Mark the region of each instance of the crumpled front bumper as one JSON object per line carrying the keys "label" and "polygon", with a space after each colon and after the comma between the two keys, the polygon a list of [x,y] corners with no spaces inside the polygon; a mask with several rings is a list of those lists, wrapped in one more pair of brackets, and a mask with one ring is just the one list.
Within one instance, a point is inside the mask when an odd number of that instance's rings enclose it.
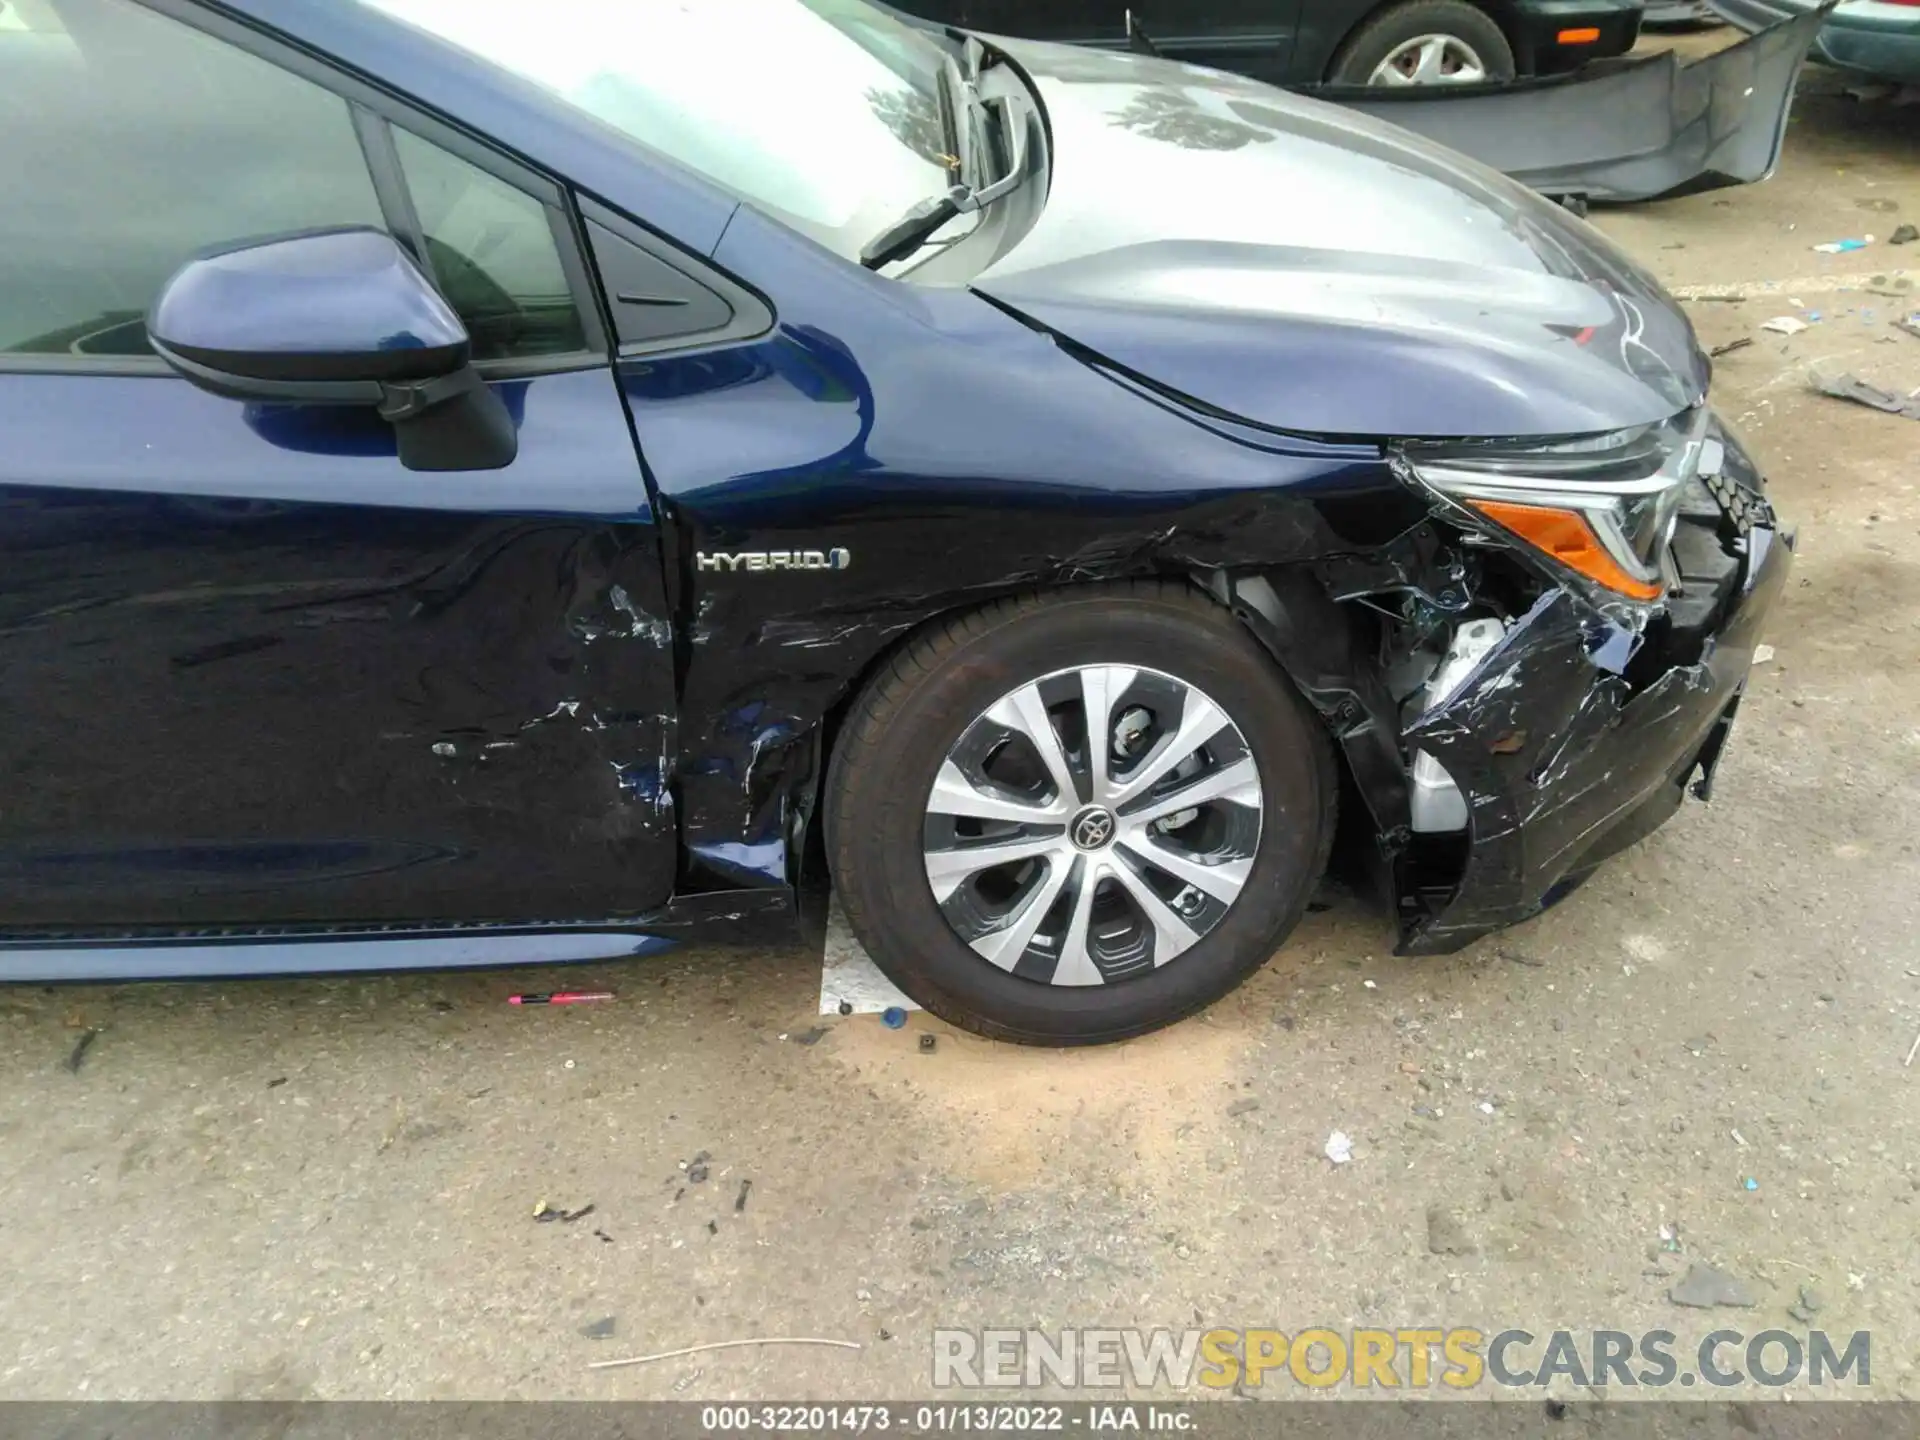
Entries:
{"label": "crumpled front bumper", "polygon": [[1758,181],[1770,174],[1779,161],[1798,72],[1836,0],[1827,0],[1817,8],[1789,15],[1712,56],[1685,65],[1671,52],[1595,62],[1572,74],[1491,87],[1321,88],[1310,93],[1401,126],[1483,162],[1545,194],[1619,203]]}
{"label": "crumpled front bumper", "polygon": [[[1444,954],[1543,909],[1604,858],[1649,833],[1680,805],[1688,779],[1698,772],[1695,793],[1705,796],[1752,662],[1760,628],[1788,573],[1794,537],[1759,503],[1759,519],[1737,542],[1682,535],[1705,562],[1682,570],[1683,596],[1639,638],[1568,590],[1551,589],[1518,621],[1449,701],[1423,714],[1406,732],[1407,746],[1431,753],[1445,767],[1468,801],[1470,845],[1458,885],[1439,902],[1402,894],[1401,954]],[[1741,496],[1763,496],[1765,483],[1737,441],[1714,427],[1726,454],[1719,478]]]}

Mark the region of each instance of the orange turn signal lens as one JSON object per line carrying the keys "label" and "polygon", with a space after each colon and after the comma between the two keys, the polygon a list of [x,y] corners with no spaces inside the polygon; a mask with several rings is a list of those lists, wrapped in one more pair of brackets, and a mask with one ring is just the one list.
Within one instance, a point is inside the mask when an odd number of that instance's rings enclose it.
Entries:
{"label": "orange turn signal lens", "polygon": [[1466,504],[1569,568],[1611,590],[1641,601],[1652,601],[1664,594],[1662,585],[1640,581],[1627,572],[1609,552],[1580,511],[1468,498]]}
{"label": "orange turn signal lens", "polygon": [[1564,45],[1576,45],[1596,43],[1599,39],[1601,32],[1596,26],[1561,30],[1557,36],[1557,43]]}

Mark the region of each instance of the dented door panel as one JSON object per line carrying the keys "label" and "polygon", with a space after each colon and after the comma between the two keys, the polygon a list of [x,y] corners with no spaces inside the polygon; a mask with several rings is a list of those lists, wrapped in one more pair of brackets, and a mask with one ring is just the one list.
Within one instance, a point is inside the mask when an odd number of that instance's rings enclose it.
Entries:
{"label": "dented door panel", "polygon": [[7,930],[596,919],[665,902],[673,874],[673,812],[662,777],[673,742],[671,657],[652,514],[612,380],[604,367],[501,385],[521,429],[520,458],[503,471],[429,474],[400,467],[389,428],[368,413],[241,406],[164,377],[8,374],[0,384],[0,483],[0,754],[7,772],[0,818],[0,922]]}

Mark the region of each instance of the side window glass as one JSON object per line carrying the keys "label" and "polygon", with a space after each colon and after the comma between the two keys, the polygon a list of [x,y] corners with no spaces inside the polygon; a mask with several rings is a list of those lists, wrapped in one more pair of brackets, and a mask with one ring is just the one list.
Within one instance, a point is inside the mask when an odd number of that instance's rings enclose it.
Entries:
{"label": "side window glass", "polygon": [[0,353],[127,356],[149,353],[142,318],[166,278],[197,250],[275,233],[339,225],[384,223],[346,101],[301,77],[126,0],[0,0],[0,174]]}
{"label": "side window glass", "polygon": [[586,340],[551,227],[548,211],[542,202],[464,160],[396,126],[391,129],[403,174],[426,242],[427,258],[440,289],[468,327],[476,360],[535,357],[583,350]]}

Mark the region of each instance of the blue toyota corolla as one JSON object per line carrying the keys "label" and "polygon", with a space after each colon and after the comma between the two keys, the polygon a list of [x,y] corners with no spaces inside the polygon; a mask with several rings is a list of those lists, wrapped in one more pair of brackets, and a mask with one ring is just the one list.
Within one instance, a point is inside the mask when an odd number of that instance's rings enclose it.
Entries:
{"label": "blue toyota corolla", "polygon": [[858,0],[545,0],[8,0],[0,10],[0,764],[0,979],[179,977],[603,959],[784,928],[828,876],[863,944],[905,991],[959,1025],[1043,1044],[1110,1040],[1170,1022],[1223,994],[1271,956],[1303,912],[1341,823],[1372,858],[1407,953],[1440,953],[1537,911],[1709,785],[1789,550],[1753,461],[1708,405],[1709,364],[1674,302],[1595,230],[1489,171],[1394,129],[1242,80],[1165,61],[919,28]]}

